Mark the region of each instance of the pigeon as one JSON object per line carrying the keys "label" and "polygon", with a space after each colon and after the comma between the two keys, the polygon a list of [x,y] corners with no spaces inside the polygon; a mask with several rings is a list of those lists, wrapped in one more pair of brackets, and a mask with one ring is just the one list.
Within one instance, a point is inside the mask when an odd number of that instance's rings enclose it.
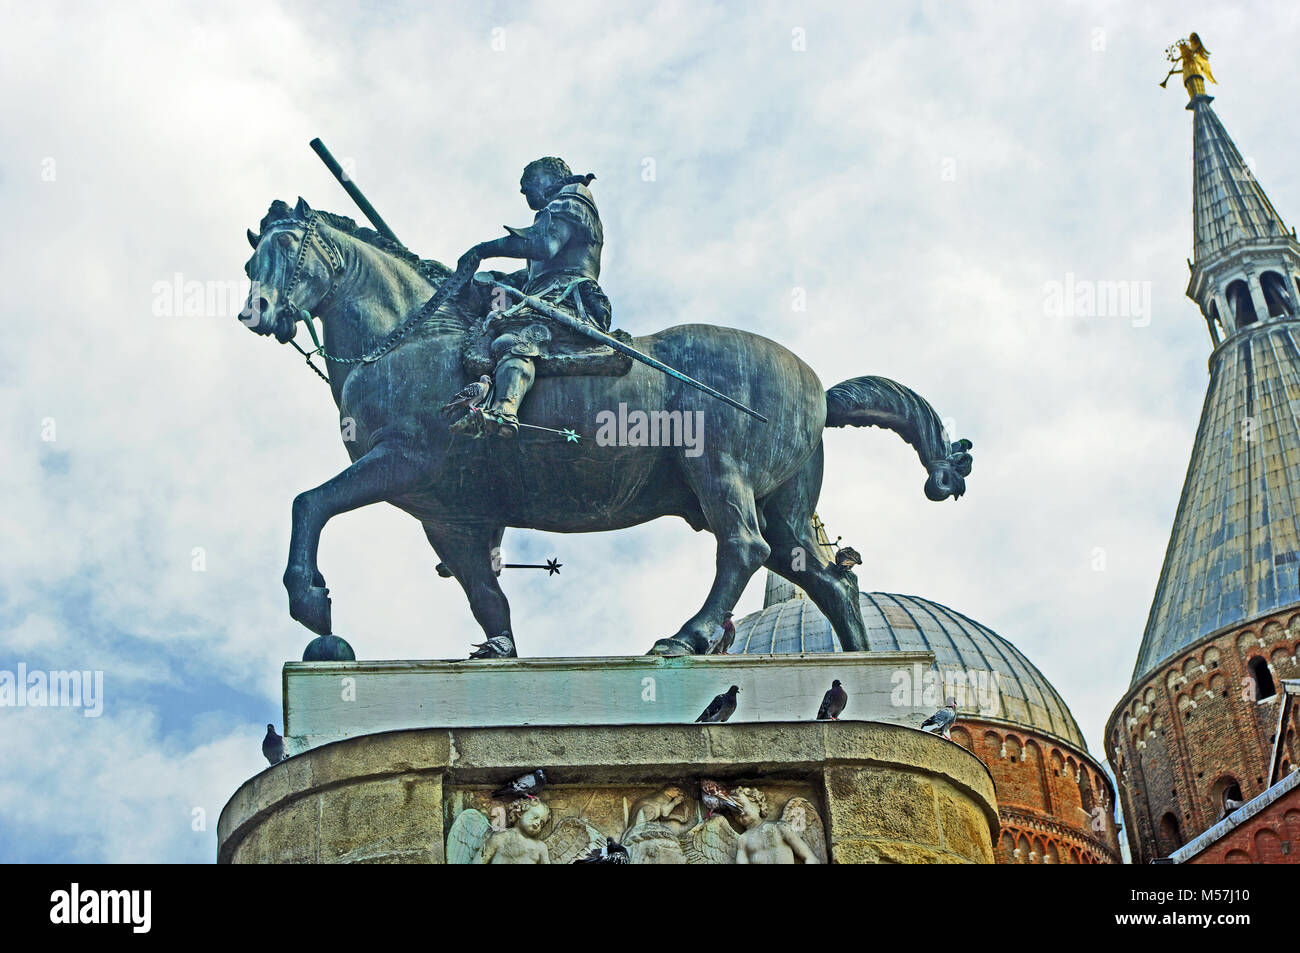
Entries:
{"label": "pigeon", "polygon": [[468,658],[472,659],[503,658],[514,657],[515,647],[509,631],[503,631],[501,635],[489,639],[482,643],[470,643],[475,650]]}
{"label": "pigeon", "polygon": [[700,784],[702,805],[708,809],[708,817],[712,817],[715,812],[723,810],[739,813],[741,808],[731,797],[728,791],[718,782],[710,780],[702,780]]}
{"label": "pigeon", "polygon": [[727,655],[734,642],[735,638],[735,627],[732,621],[733,612],[725,611],[723,621],[716,629],[706,654]]}
{"label": "pigeon", "polygon": [[542,769],[538,769],[528,774],[520,776],[493,793],[492,798],[497,799],[513,800],[523,797],[535,799],[536,794],[547,784],[547,779]]}
{"label": "pigeon", "polygon": [[926,729],[932,726],[935,734],[941,735],[945,738],[949,738],[949,732],[956,719],[956,701],[951,697],[947,699],[945,707],[928,717],[922,724],[922,729]]}
{"label": "pigeon", "polygon": [[695,721],[697,723],[719,723],[726,722],[736,710],[737,704],[736,694],[741,690],[733,684],[726,693],[717,695]]}
{"label": "pigeon", "polygon": [[471,410],[476,409],[487,395],[492,382],[490,376],[482,375],[479,380],[468,385],[460,391],[447,403],[440,408],[440,412],[444,415],[450,414],[455,408],[464,407]]}
{"label": "pigeon", "polygon": [[578,864],[630,864],[628,850],[610,836],[604,845],[592,848],[586,853],[575,858],[571,863]]}
{"label": "pigeon", "polygon": [[856,549],[846,546],[836,551],[835,556],[835,566],[842,573],[846,573],[852,570],[855,566],[863,564],[861,556]]}
{"label": "pigeon", "polygon": [[845,708],[848,698],[847,692],[842,688],[840,680],[834,679],[830,689],[826,691],[817,714],[817,720],[838,720],[838,716]]}
{"label": "pigeon", "polygon": [[288,756],[284,748],[284,739],[275,730],[273,724],[267,724],[267,733],[262,742],[262,752],[270,764],[274,765],[286,760]]}

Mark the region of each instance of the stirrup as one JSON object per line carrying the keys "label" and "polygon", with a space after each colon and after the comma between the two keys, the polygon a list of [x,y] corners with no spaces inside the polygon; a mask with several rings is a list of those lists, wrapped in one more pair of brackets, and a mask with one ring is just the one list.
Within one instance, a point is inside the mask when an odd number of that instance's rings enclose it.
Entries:
{"label": "stirrup", "polygon": [[498,410],[485,412],[483,416],[486,432],[507,439],[515,437],[519,431],[517,415]]}

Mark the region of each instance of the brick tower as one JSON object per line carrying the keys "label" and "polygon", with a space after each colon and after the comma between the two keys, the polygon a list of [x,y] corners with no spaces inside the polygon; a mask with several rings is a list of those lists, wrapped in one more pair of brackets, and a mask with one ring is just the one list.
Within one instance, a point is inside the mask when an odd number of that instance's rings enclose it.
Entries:
{"label": "brick tower", "polygon": [[1166,857],[1284,777],[1297,764],[1296,717],[1284,713],[1282,680],[1297,678],[1297,645],[1300,640],[1300,307],[1300,244],[1281,219],[1210,105],[1203,81],[1210,77],[1205,51],[1193,33],[1197,55],[1184,55],[1182,68],[1193,124],[1194,258],[1187,293],[1204,314],[1212,341],[1208,388],[1173,528],[1128,692],[1113,711],[1106,728],[1107,755],[1116,772],[1134,863]]}

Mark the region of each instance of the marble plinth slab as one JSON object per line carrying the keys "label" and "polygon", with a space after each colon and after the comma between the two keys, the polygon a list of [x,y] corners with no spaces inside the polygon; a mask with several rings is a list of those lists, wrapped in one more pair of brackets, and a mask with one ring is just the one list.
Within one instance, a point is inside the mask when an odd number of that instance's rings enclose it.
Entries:
{"label": "marble plinth slab", "polygon": [[911,686],[933,661],[932,653],[866,652],[852,653],[758,656],[752,655],[665,658],[649,656],[449,661],[289,662],[283,668],[285,731],[288,751],[293,755],[322,744],[366,734],[403,729],[521,726],[676,724],[693,722],[715,695],[735,683],[741,690],[733,723],[814,721],[822,697],[834,678],[840,680],[851,697],[842,719],[916,726],[933,710]]}

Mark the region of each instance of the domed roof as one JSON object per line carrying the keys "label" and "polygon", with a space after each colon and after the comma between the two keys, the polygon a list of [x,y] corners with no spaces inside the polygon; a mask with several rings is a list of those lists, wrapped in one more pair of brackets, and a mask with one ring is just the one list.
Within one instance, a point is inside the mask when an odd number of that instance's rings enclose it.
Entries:
{"label": "domed roof", "polygon": [[[1037,733],[1052,736],[1086,752],[1086,743],[1067,706],[1047,679],[1016,647],[986,627],[936,602],[914,596],[862,591],[859,599],[871,651],[932,651],[939,671],[985,672],[997,679],[998,707],[988,720],[1014,723]],[[817,653],[842,651],[830,624],[814,603],[781,579],[768,587],[768,603],[763,609],[737,620],[733,653],[756,654]],[[973,717],[983,717],[973,704],[960,704],[959,711]]]}

